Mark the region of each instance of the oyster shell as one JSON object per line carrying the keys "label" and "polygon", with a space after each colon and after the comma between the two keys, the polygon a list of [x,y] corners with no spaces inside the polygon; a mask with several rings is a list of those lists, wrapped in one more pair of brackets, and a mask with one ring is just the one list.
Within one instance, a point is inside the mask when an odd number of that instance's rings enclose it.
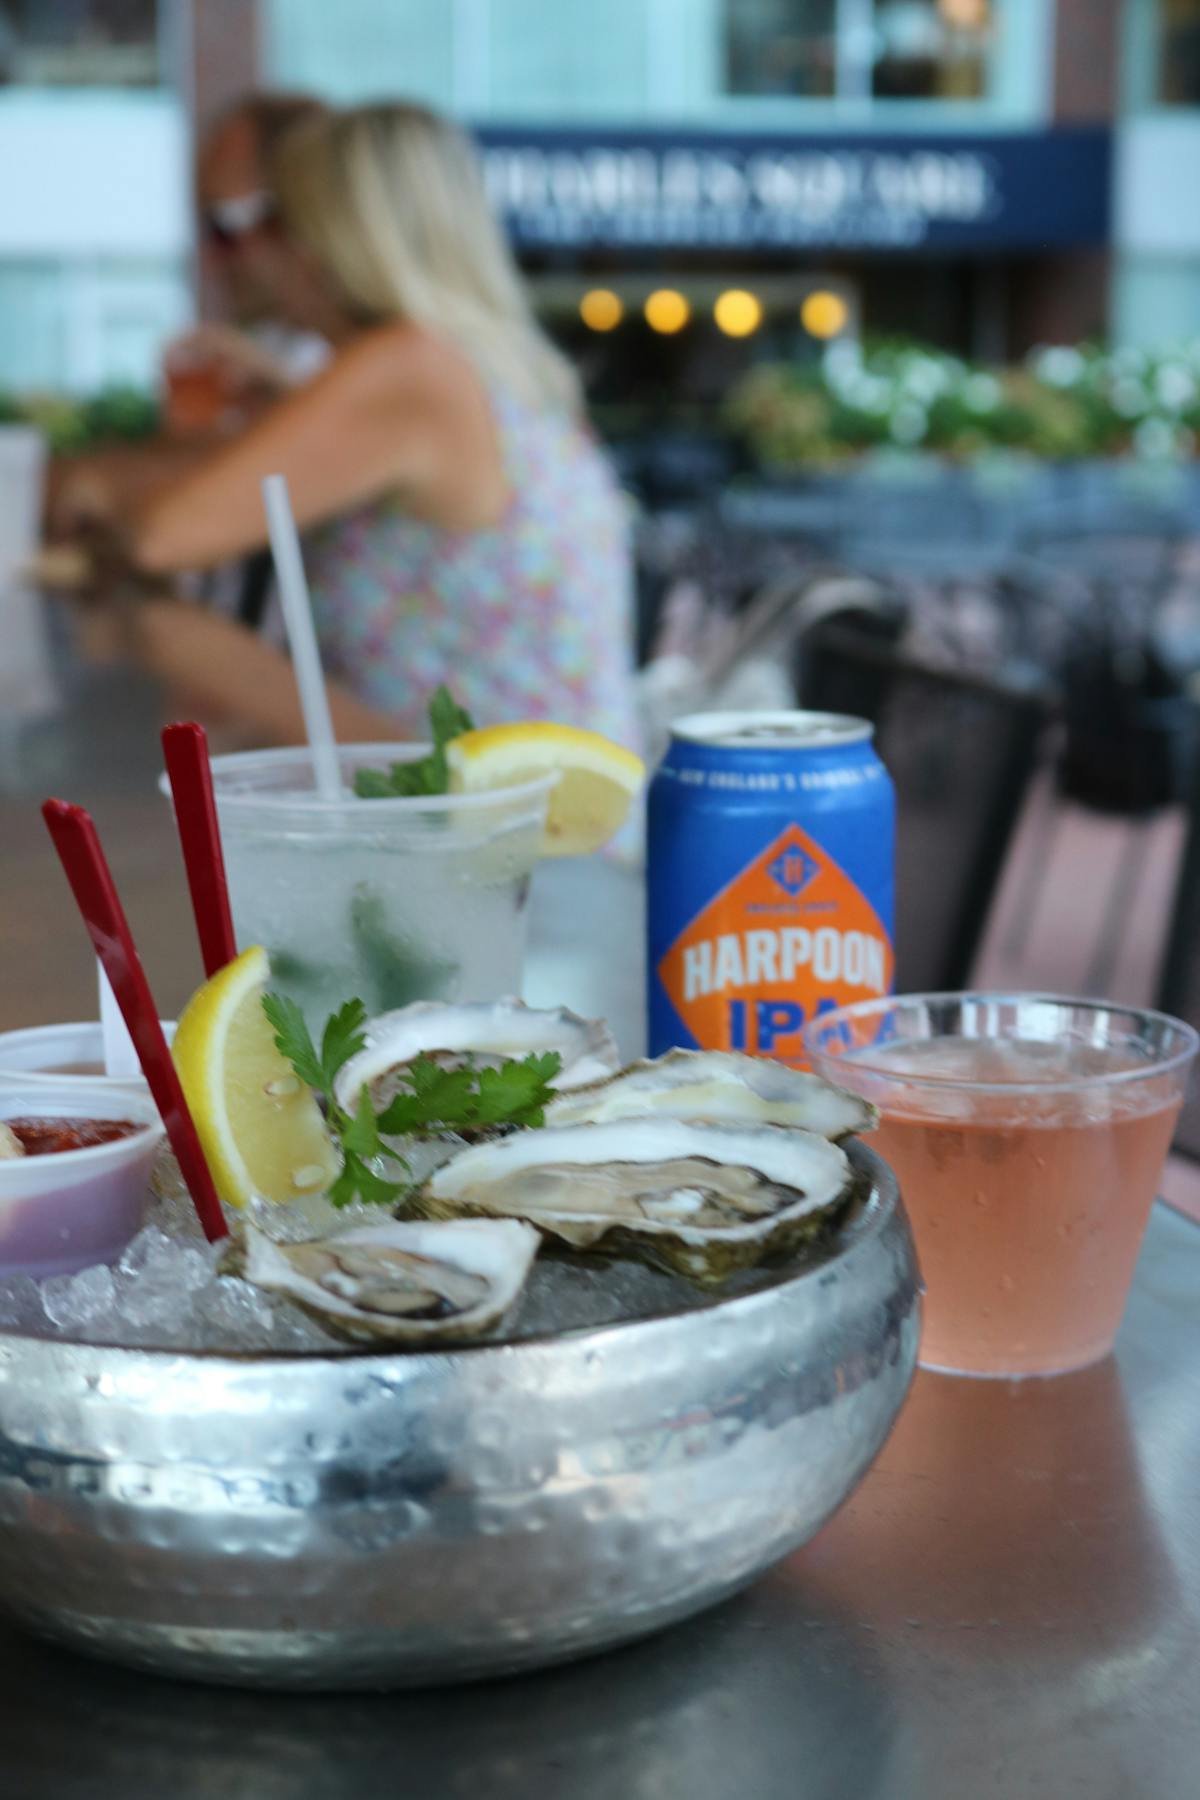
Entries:
{"label": "oyster shell", "polygon": [[510,1058],[551,1051],[561,1054],[563,1065],[554,1085],[561,1090],[596,1081],[619,1067],[620,1056],[604,1021],[584,1019],[566,1009],[534,1009],[511,997],[494,1003],[445,1004],[437,1002],[418,1002],[368,1021],[366,1046],[345,1064],[336,1081],[338,1103],[352,1113],[366,1084],[376,1107],[383,1107],[399,1088],[399,1072],[418,1055],[429,1055],[446,1066],[456,1066],[469,1058],[475,1066],[496,1066]]}
{"label": "oyster shell", "polygon": [[432,1175],[412,1197],[412,1207],[430,1217],[517,1217],[570,1247],[629,1253],[704,1283],[716,1282],[818,1232],[855,1187],[846,1153],[825,1138],[800,1130],[766,1126],[749,1129],[656,1117],[525,1131],[463,1152]]}
{"label": "oyster shell", "polygon": [[286,1296],[330,1329],[350,1340],[432,1346],[470,1341],[499,1324],[518,1299],[539,1246],[538,1233],[511,1218],[439,1224],[391,1220],[327,1237],[294,1243],[280,1243],[246,1223],[239,1250],[230,1266],[257,1287]]}
{"label": "oyster shell", "polygon": [[834,1141],[875,1127],[879,1113],[868,1102],[813,1075],[768,1059],[728,1052],[673,1050],[652,1061],[637,1062],[600,1081],[564,1094],[546,1109],[546,1125],[555,1127],[625,1118],[666,1116],[698,1122],[738,1124],[752,1127],[765,1124],[804,1129]]}

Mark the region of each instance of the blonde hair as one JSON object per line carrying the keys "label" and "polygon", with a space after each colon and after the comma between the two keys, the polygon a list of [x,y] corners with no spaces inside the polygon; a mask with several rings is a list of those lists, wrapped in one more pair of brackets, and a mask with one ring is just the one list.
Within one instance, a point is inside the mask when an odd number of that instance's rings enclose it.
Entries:
{"label": "blonde hair", "polygon": [[531,404],[572,412],[581,405],[578,379],[566,359],[551,345],[534,318],[521,279],[488,204],[477,159],[464,134],[424,106],[396,103],[372,105],[327,116],[286,135],[272,164],[272,184],[286,228],[332,274],[355,313],[368,322],[407,319],[455,342],[485,377],[505,385]]}

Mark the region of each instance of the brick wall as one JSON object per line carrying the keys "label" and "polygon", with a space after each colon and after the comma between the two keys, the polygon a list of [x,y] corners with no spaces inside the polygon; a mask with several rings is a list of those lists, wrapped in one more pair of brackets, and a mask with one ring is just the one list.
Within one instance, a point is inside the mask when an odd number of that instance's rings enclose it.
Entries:
{"label": "brick wall", "polygon": [[1118,66],[1121,0],[1056,0],[1056,20],[1054,54],[1054,112],[1057,123],[1099,123],[1113,119],[1117,108]]}
{"label": "brick wall", "polygon": [[194,131],[202,134],[209,122],[222,108],[257,85],[260,67],[259,0],[190,0],[192,59],[191,102]]}

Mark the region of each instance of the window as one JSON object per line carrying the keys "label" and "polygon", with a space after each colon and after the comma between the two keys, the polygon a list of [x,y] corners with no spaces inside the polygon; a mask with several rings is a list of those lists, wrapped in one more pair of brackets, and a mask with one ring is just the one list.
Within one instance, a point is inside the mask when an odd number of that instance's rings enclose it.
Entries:
{"label": "window", "polygon": [[1200,106],[1200,0],[1160,0],[1158,23],[1158,99],[1162,104],[1178,106]]}
{"label": "window", "polygon": [[0,0],[0,85],[59,86],[141,86],[158,84],[160,78],[157,0]]}
{"label": "window", "polygon": [[871,92],[882,98],[979,99],[986,91],[986,56],[990,24],[990,0],[877,0],[874,10],[875,35]]}
{"label": "window", "polygon": [[[733,95],[953,100],[974,100],[986,94],[993,0],[725,0],[726,91]],[[1179,0],[1196,8],[1200,0]]]}
{"label": "window", "polygon": [[730,94],[800,97],[826,97],[835,94],[837,0],[725,0],[727,89]]}

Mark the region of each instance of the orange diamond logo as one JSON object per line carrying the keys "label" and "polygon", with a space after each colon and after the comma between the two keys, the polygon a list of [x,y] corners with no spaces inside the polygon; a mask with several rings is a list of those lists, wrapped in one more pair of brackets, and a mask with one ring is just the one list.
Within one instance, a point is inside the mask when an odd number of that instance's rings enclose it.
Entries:
{"label": "orange diamond logo", "polygon": [[804,1062],[800,1034],[811,1018],[834,1007],[891,992],[894,958],[888,933],[873,906],[840,866],[800,826],[792,824],[757,856],[693,919],[660,960],[657,973],[682,1022],[700,1046],[768,1055],[797,1066]]}

